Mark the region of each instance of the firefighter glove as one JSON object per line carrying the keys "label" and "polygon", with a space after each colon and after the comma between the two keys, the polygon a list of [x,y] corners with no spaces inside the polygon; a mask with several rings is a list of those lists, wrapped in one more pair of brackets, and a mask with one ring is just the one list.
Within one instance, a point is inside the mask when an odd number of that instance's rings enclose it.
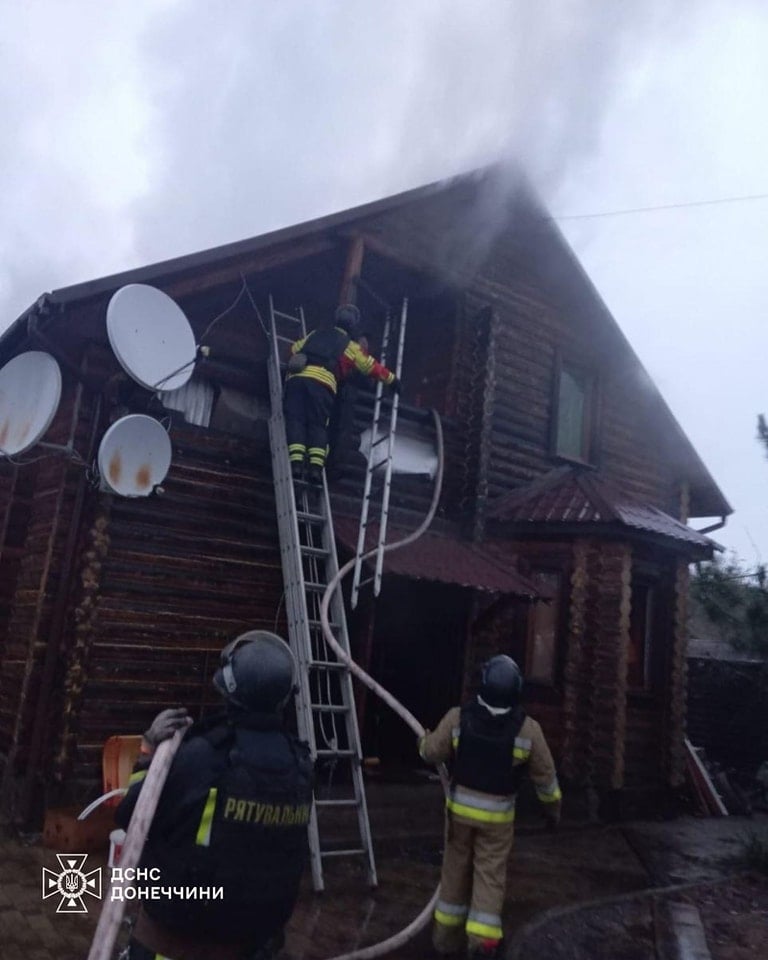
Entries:
{"label": "firefighter glove", "polygon": [[192,721],[185,708],[169,708],[160,712],[154,719],[150,727],[143,735],[144,740],[153,748],[163,741],[172,737],[176,731],[190,725]]}
{"label": "firefighter glove", "polygon": [[390,384],[390,387],[393,393],[398,395],[401,393],[402,385],[400,378],[395,377]]}

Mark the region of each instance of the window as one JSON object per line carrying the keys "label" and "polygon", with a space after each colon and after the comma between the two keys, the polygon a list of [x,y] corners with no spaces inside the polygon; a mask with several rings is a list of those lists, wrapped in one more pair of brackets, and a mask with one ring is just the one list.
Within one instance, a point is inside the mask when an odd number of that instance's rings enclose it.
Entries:
{"label": "window", "polygon": [[594,374],[586,368],[563,360],[560,364],[556,384],[555,411],[555,422],[553,452],[558,456],[582,462],[589,463],[593,457],[593,434],[595,379]]}
{"label": "window", "polygon": [[652,585],[634,582],[632,586],[627,673],[627,683],[630,690],[649,690],[650,686],[651,643],[654,606],[654,589]]}
{"label": "window", "polygon": [[558,640],[560,629],[562,590],[562,574],[552,571],[533,570],[529,575],[543,600],[537,602],[532,606],[529,617],[526,665],[526,680],[547,685],[554,685],[556,676]]}

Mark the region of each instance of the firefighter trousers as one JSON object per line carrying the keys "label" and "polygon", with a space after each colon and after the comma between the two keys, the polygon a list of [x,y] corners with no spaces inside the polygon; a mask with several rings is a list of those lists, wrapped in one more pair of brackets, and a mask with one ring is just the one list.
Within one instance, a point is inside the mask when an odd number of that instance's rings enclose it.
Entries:
{"label": "firefighter trousers", "polygon": [[502,937],[501,913],[505,894],[507,865],[513,841],[514,823],[494,823],[470,822],[447,811],[446,816],[446,837],[440,884],[440,894],[434,917],[433,944],[438,953],[447,954],[461,951],[466,933],[470,949],[496,946]]}
{"label": "firefighter trousers", "polygon": [[307,458],[311,466],[323,468],[325,463],[328,443],[328,422],[334,401],[334,394],[328,387],[308,376],[293,376],[286,381],[283,406],[289,457],[292,463],[304,463]]}

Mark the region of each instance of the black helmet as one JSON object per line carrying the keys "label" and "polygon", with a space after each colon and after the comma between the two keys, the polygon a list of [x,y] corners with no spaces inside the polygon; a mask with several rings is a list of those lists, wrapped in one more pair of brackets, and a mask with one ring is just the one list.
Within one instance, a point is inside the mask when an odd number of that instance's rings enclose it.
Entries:
{"label": "black helmet", "polygon": [[334,320],[335,325],[345,330],[349,335],[353,337],[359,332],[361,321],[361,315],[357,306],[352,304],[345,304],[338,307],[335,311]]}
{"label": "black helmet", "polygon": [[486,661],[482,668],[481,684],[478,696],[484,705],[498,710],[513,708],[518,704],[522,690],[523,676],[517,664],[511,657],[502,654],[493,657]]}
{"label": "black helmet", "polygon": [[223,649],[220,656],[220,666],[213,677],[213,684],[229,703],[248,710],[269,713],[278,711],[283,707],[293,690],[297,672],[295,659],[289,646],[277,635],[268,631],[254,630],[242,634]]}

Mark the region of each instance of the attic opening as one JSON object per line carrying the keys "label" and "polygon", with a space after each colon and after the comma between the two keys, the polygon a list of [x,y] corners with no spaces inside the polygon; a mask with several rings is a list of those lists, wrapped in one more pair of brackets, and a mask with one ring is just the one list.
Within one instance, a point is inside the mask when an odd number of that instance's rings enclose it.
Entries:
{"label": "attic opening", "polygon": [[[210,427],[228,432],[249,432],[248,421],[262,419],[268,414],[267,335],[270,296],[276,309],[297,315],[302,310],[308,331],[331,324],[338,303],[350,288],[362,313],[362,329],[374,357],[381,358],[382,337],[387,314],[396,322],[400,319],[404,298],[408,299],[405,357],[402,371],[403,403],[414,408],[435,409],[444,414],[452,408],[457,357],[457,336],[461,299],[459,292],[442,281],[366,249],[360,277],[349,286],[345,281],[349,243],[324,239],[319,251],[303,256],[299,250],[292,260],[270,269],[254,271],[204,289],[187,286],[179,302],[191,322],[196,338],[210,348],[210,356],[197,364],[196,377],[215,389]],[[355,386],[363,401],[375,388],[375,383],[359,377]]]}

